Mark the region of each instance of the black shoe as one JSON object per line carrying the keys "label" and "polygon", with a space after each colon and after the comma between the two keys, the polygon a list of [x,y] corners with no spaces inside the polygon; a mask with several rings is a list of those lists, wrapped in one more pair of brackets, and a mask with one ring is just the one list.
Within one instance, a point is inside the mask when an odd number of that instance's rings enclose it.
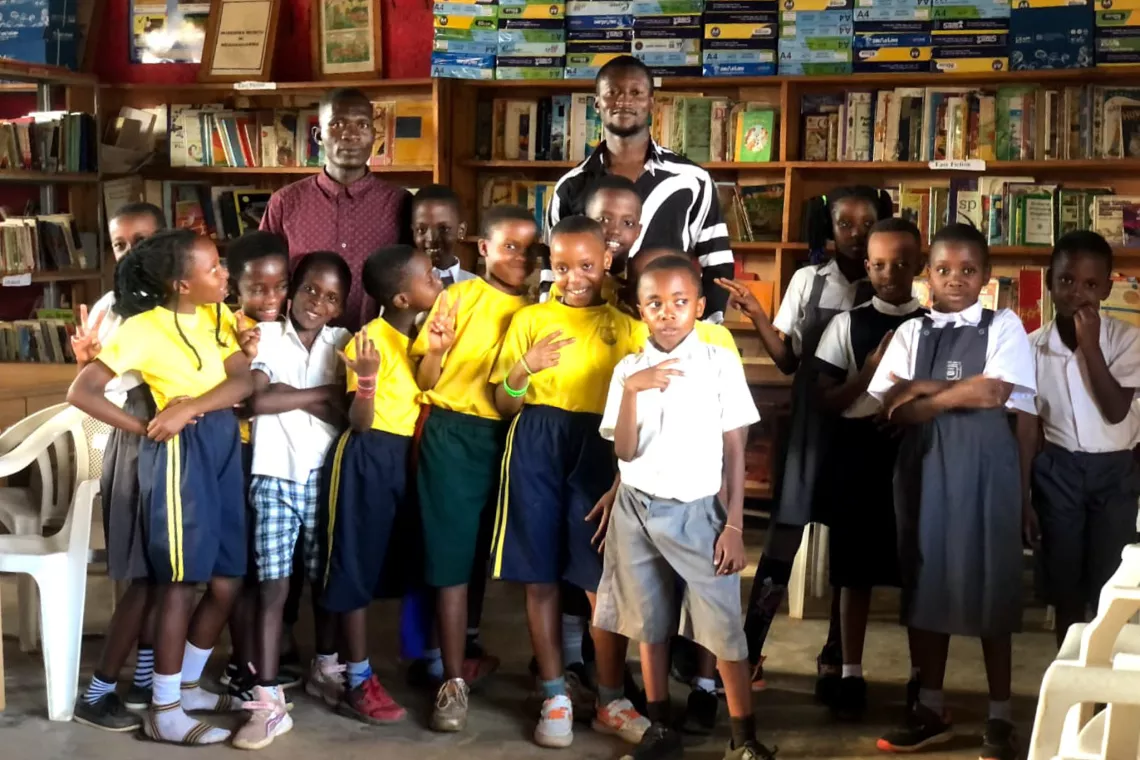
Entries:
{"label": "black shoe", "polygon": [[638,686],[634,679],[632,670],[626,665],[624,675],[624,695],[641,715],[646,715],[647,711],[647,698],[644,689]]}
{"label": "black shoe", "polygon": [[930,746],[946,742],[952,738],[952,725],[920,702],[908,713],[903,726],[887,731],[877,742],[878,749],[889,752],[914,752]]}
{"label": "black shoe", "polygon": [[89,703],[81,697],[76,703],[74,711],[74,721],[111,732],[128,732],[137,730],[142,726],[143,720],[142,716],[128,711],[116,693],[110,691],[93,703]]}
{"label": "black shoe", "polygon": [[834,715],[841,720],[851,721],[860,719],[865,711],[866,707],[866,681],[861,677],[847,677],[841,679],[834,701],[831,705]]}
{"label": "black shoe", "polygon": [[132,684],[129,689],[125,698],[123,701],[126,708],[133,710],[140,710],[149,708],[152,698],[152,687],[143,687]]}
{"label": "black shoe", "polygon": [[986,721],[982,748],[979,756],[981,760],[1015,760],[1019,754],[1015,739],[1013,725],[1008,721],[997,719],[990,719]]}
{"label": "black shoe", "polygon": [[730,744],[725,753],[724,760],[775,760],[776,754],[778,747],[774,747],[770,749],[761,743],[755,740],[751,740],[739,747],[734,747]]}
{"label": "black shoe", "polygon": [[219,686],[228,687],[233,679],[241,674],[242,670],[236,663],[231,662],[226,665],[222,675],[218,678]]}
{"label": "black shoe", "polygon": [[842,676],[842,656],[835,657],[833,652],[825,648],[817,658],[817,679],[815,687],[815,698],[823,704],[830,706],[834,703],[838,696],[839,686]]}
{"label": "black shoe", "polygon": [[697,675],[698,667],[698,656],[695,644],[687,639],[679,637],[674,637],[671,648],[671,662],[670,675],[676,681],[688,686]]}
{"label": "black shoe", "polygon": [[621,760],[671,760],[682,757],[683,751],[682,738],[680,734],[661,723],[654,723],[647,729],[640,742],[633,750],[623,756]]}
{"label": "black shoe", "polygon": [[695,687],[690,693],[685,712],[682,719],[681,728],[686,733],[701,735],[709,735],[715,730],[719,700],[715,694]]}

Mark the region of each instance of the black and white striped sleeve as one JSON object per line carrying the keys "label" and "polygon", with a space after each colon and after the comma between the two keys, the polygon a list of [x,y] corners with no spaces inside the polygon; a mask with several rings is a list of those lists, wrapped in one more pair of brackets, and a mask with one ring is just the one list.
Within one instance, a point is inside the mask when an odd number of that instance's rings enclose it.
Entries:
{"label": "black and white striped sleeve", "polygon": [[701,194],[693,205],[689,221],[691,238],[694,242],[693,253],[702,269],[702,285],[706,300],[705,319],[717,322],[723,321],[723,315],[728,303],[728,293],[714,283],[717,278],[732,279],[734,275],[734,259],[726,225],[723,219],[715,185],[708,173],[704,172],[699,185]]}

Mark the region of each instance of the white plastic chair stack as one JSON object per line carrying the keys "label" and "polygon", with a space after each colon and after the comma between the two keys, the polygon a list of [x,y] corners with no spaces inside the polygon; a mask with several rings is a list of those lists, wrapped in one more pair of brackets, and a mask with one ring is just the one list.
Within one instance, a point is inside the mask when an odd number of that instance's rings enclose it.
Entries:
{"label": "white plastic chair stack", "polygon": [[[93,503],[99,492],[98,480],[85,479],[78,482],[63,528],[51,537],[20,535],[0,536],[0,572],[27,574],[35,580],[43,602],[38,610],[43,632],[43,654],[47,684],[49,720],[68,721],[72,718],[77,691]],[[0,477],[5,477],[28,466],[61,437],[71,436],[82,453],[77,459],[86,460],[87,447],[82,425],[85,415],[77,409],[68,409],[51,418],[14,449],[0,458]],[[86,464],[79,472],[86,473]]]}
{"label": "white plastic chair stack", "polygon": [[[1140,755],[1140,626],[1127,623],[1140,609],[1140,544],[1125,547],[1120,567],[1101,591],[1096,618],[1089,625],[1076,625],[1069,630],[1056,660],[1049,666],[1042,683],[1032,737],[1027,760],[1136,760]],[[1107,710],[1093,717],[1095,703],[1108,704]]]}

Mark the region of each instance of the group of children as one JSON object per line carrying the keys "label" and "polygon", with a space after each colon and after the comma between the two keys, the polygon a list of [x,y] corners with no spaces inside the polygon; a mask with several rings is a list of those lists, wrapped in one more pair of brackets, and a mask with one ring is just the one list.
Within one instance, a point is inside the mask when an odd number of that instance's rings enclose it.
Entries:
{"label": "group of children", "polygon": [[[774,753],[756,740],[750,692],[763,686],[763,642],[785,592],[804,525],[817,520],[831,525],[832,625],[819,660],[818,694],[842,719],[859,717],[867,701],[861,661],[872,587],[900,586],[913,663],[905,722],[879,740],[881,750],[912,752],[950,736],[941,690],[949,634],[982,638],[991,698],[982,758],[1011,760],[1016,751],[1009,711],[1011,634],[1019,628],[1022,537],[1040,540],[1060,624],[1079,621],[1136,528],[1137,475],[1128,452],[1140,436],[1140,332],[1096,313],[1111,284],[1112,249],[1092,232],[1059,240],[1048,275],[1058,319],[1028,339],[1015,314],[977,303],[991,266],[985,238],[971,227],[950,224],[929,241],[930,312],[912,297],[912,281],[925,265],[918,229],[892,215],[888,196],[868,188],[842,188],[812,203],[812,239],[834,241],[834,259],[798,270],[773,320],[742,285],[721,280],[779,369],[794,374],[792,428],[782,484],[745,614],[740,603],[745,442],[758,416],[730,332],[699,319],[705,307],[699,276],[683,251],[632,250],[639,236],[640,201],[632,182],[608,175],[594,190],[583,216],[564,219],[550,232],[551,299],[528,303],[539,230],[527,209],[500,206],[484,213],[479,245],[483,276],[462,271],[453,249],[464,233],[456,194],[438,185],[420,190],[413,205],[413,246],[388,246],[368,258],[361,280],[382,313],[355,335],[336,326],[352,276],[336,254],[315,251],[290,262],[282,240],[262,233],[231,243],[224,266],[212,242],[166,229],[158,208],[130,205],[110,221],[118,264],[114,292],[97,303],[74,341],[81,367],[69,401],[116,428],[107,449],[103,491],[112,577],[132,582],[116,610],[99,667],[75,711],[81,722],[182,744],[213,744],[231,737],[186,713],[247,708],[252,715],[232,737],[235,747],[261,749],[292,727],[286,688],[299,678],[285,663],[301,583],[310,581],[316,630],[305,690],[347,716],[378,725],[406,717],[369,667],[367,610],[374,597],[404,595],[405,618],[427,602],[429,643],[411,669],[436,691],[430,727],[454,733],[466,727],[470,687],[496,666],[476,640],[486,576],[522,584],[541,710],[534,741],[545,747],[570,746],[575,713],[594,712],[592,727],[636,745],[626,757],[642,760],[678,757],[683,747],[669,708],[670,641],[678,634],[701,648],[683,728],[708,733],[716,720],[718,679],[731,717],[731,760],[769,760]],[[225,696],[200,688],[201,673],[227,620],[234,647]],[[137,643],[136,674],[124,701],[115,692],[118,672]],[[644,692],[632,684],[625,664],[629,638],[639,643]],[[594,675],[583,668],[583,614],[590,614]],[[238,298],[237,315],[221,304],[229,294]],[[193,610],[195,583],[208,590]],[[1017,439],[1006,411],[1018,411]]]}

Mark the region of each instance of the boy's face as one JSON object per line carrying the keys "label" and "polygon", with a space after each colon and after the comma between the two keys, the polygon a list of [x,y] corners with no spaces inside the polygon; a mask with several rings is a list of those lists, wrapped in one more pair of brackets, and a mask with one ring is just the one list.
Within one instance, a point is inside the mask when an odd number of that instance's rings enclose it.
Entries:
{"label": "boy's face", "polygon": [[933,246],[930,255],[930,284],[935,308],[943,312],[952,313],[961,311],[975,304],[983,287],[990,277],[989,265],[984,262],[982,253],[976,245],[965,243],[940,243]]}
{"label": "boy's face", "polygon": [[272,255],[247,262],[237,279],[238,305],[246,316],[258,322],[272,322],[278,319],[288,291],[288,267],[286,259],[282,256]]}
{"label": "boy's face", "polygon": [[430,258],[422,252],[417,252],[408,263],[405,272],[405,279],[402,290],[394,299],[397,306],[418,313],[430,310],[442,289],[440,278],[433,268]]}
{"label": "boy's face", "polygon": [[228,272],[220,260],[216,246],[208,238],[198,238],[191,251],[183,277],[177,284],[179,295],[195,305],[221,303],[225,299],[228,283]]}
{"label": "boy's face", "polygon": [[465,225],[459,221],[458,211],[454,204],[444,201],[429,200],[416,204],[413,211],[413,234],[415,247],[429,256],[437,269],[445,270],[455,265],[457,259],[454,253],[454,246],[466,233]]}
{"label": "boy's face", "polygon": [[647,250],[643,249],[633,258],[628,261],[626,300],[632,307],[639,308],[638,284],[642,273],[648,265],[658,258],[669,255],[681,255],[679,251],[663,248],[655,248]]}
{"label": "boy's face", "polygon": [[832,222],[833,238],[838,252],[848,258],[860,260],[866,256],[867,241],[870,230],[878,220],[876,211],[866,199],[850,197],[835,202],[832,209]]}
{"label": "boy's face", "polygon": [[296,325],[302,330],[318,330],[341,315],[346,294],[340,277],[335,267],[318,263],[307,270],[292,299],[291,315]]}
{"label": "boy's face", "polygon": [[700,296],[694,273],[677,270],[659,270],[643,275],[638,282],[638,298],[640,312],[649,329],[654,343],[663,351],[670,352],[689,335],[699,314],[704,311],[705,299]]}
{"label": "boy's face", "polygon": [[625,260],[641,232],[640,220],[642,205],[640,198],[632,192],[612,189],[606,189],[595,192],[585,214],[600,223],[604,229],[607,247],[615,262],[621,262]]}
{"label": "boy's face", "polygon": [[480,241],[479,246],[480,253],[485,259],[487,277],[492,281],[500,284],[511,290],[517,290],[523,286],[528,273],[528,252],[533,245],[537,234],[537,227],[535,223],[523,220],[508,220],[495,225],[490,231],[490,236]]}
{"label": "boy's face", "polygon": [[159,225],[151,214],[138,214],[113,217],[109,223],[109,232],[112,249],[116,261],[121,260],[131,249],[134,245],[158,231]]}
{"label": "boy's face", "polygon": [[1096,256],[1075,252],[1058,255],[1050,269],[1049,288],[1052,295],[1057,315],[1069,318],[1082,308],[1088,306],[1098,308],[1101,301],[1107,298],[1111,291],[1111,273],[1105,260]]}
{"label": "boy's face", "polygon": [[573,307],[584,307],[600,304],[602,283],[611,262],[611,256],[603,241],[595,234],[586,232],[555,235],[551,242],[551,265],[564,304]]}
{"label": "boy's face", "polygon": [[901,304],[911,300],[913,279],[918,270],[919,248],[913,236],[905,232],[877,232],[868,239],[865,265],[869,280],[879,298],[891,304]]}

